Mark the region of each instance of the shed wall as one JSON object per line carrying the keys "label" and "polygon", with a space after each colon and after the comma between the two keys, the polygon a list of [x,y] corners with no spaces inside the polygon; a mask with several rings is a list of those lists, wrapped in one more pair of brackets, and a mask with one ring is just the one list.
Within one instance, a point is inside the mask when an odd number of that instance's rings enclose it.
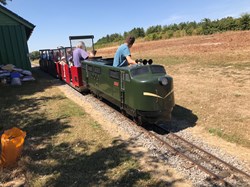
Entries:
{"label": "shed wall", "polygon": [[27,39],[25,30],[25,26],[22,25],[8,16],[0,12],[0,64],[14,64],[16,67],[26,69],[31,69],[31,64],[28,56],[29,52],[28,50]]}

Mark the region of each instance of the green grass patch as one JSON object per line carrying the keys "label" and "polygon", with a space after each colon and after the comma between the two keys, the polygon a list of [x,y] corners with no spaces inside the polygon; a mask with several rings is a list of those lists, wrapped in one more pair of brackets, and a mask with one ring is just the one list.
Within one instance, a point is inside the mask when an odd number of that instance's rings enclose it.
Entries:
{"label": "green grass patch", "polygon": [[72,101],[66,98],[61,101],[62,102],[57,102],[58,104],[58,109],[60,109],[60,113],[57,113],[57,116],[61,118],[74,117],[83,117],[85,113],[82,108],[78,105],[74,103],[72,103]]}
{"label": "green grass patch", "polygon": [[95,121],[91,123],[91,126],[95,129],[99,129],[100,128],[100,124],[99,124]]}
{"label": "green grass patch", "polygon": [[210,128],[209,130],[208,130],[210,134],[215,135],[221,137],[222,137],[223,133],[221,129]]}
{"label": "green grass patch", "polygon": [[242,138],[237,134],[228,132],[224,132],[223,130],[216,128],[210,128],[209,127],[208,132],[211,134],[219,137],[227,141],[232,143],[236,143],[248,148],[250,148],[250,141]]}

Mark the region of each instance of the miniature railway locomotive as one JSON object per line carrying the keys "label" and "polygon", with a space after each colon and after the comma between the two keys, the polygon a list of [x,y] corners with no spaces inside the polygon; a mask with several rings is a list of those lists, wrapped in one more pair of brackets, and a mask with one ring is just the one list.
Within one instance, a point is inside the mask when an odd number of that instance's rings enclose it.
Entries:
{"label": "miniature railway locomotive", "polygon": [[[69,48],[60,48],[53,50],[40,50],[41,57],[40,60],[40,65],[41,69],[51,74],[52,75],[61,79],[76,89],[81,92],[85,91],[89,91],[98,98],[103,98],[118,107],[121,112],[133,118],[139,125],[146,123],[153,124],[162,123],[162,121],[169,121],[171,118],[171,113],[175,104],[174,101],[173,80],[171,76],[167,75],[163,66],[161,65],[152,64],[152,60],[145,60],[135,65],[124,67],[113,67],[113,58],[92,57],[82,61],[82,67],[78,67],[70,66],[69,61],[63,64],[60,63],[64,55],[66,55]],[[70,41],[76,39],[92,39],[93,43],[93,35],[88,36],[82,36],[70,37]]]}

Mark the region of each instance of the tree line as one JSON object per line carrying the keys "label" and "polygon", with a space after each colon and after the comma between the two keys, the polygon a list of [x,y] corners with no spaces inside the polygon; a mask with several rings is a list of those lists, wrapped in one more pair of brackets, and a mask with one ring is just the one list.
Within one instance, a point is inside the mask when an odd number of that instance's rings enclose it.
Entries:
{"label": "tree line", "polygon": [[[250,14],[244,14],[238,18],[228,17],[220,19],[214,20],[213,21],[208,18],[204,18],[201,22],[182,22],[178,24],[173,24],[161,26],[162,25],[151,26],[145,30],[142,28],[134,28],[131,30],[123,33],[122,35],[117,33],[107,35],[101,38],[95,43],[95,47],[98,48],[104,47],[114,43],[122,43],[127,36],[131,35],[138,39],[138,38],[142,38],[142,39],[147,41],[165,39],[176,37],[190,36],[197,35],[206,35],[223,32],[229,31],[250,30]],[[39,51],[34,51],[30,53],[30,59],[39,59]]]}
{"label": "tree line", "polygon": [[95,44],[98,47],[102,47],[108,44],[116,42],[123,42],[127,35],[132,35],[137,38],[142,38],[148,41],[153,40],[168,39],[174,37],[179,37],[197,35],[207,35],[211,34],[224,32],[229,31],[246,30],[250,30],[250,14],[246,13],[247,14],[242,14],[240,18],[227,17],[225,18],[214,20],[213,21],[208,18],[205,18],[199,22],[182,22],[178,24],[162,25],[151,26],[145,30],[142,28],[133,28],[131,31],[125,32],[122,34],[115,33],[113,34],[107,35],[99,39]]}

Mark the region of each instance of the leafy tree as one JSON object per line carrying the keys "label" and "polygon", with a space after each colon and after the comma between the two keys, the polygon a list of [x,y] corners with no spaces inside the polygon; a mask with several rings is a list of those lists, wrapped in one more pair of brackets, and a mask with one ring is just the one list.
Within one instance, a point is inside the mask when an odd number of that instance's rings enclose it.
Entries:
{"label": "leafy tree", "polygon": [[155,25],[157,26],[152,26],[147,29],[146,31],[146,35],[149,35],[155,33],[160,33],[162,30],[162,26],[160,25]]}
{"label": "leafy tree", "polygon": [[34,61],[32,60],[39,59],[40,55],[39,51],[32,51],[29,55],[31,60]]}
{"label": "leafy tree", "polygon": [[99,39],[96,43],[97,44],[103,44],[111,42],[109,40],[109,35],[106,35],[106,36]]}
{"label": "leafy tree", "polygon": [[202,33],[202,26],[201,25],[197,25],[197,28],[193,30],[193,35],[201,35]]}
{"label": "leafy tree", "polygon": [[145,40],[149,41],[152,40],[157,40],[162,39],[162,35],[158,33],[154,33],[146,35]]}
{"label": "leafy tree", "polygon": [[124,32],[123,37],[125,38],[129,35],[131,35],[135,37],[135,38],[144,37],[145,37],[145,32],[143,28],[134,28],[128,32]]}
{"label": "leafy tree", "polygon": [[187,22],[187,24],[185,28],[184,28],[186,32],[186,34],[192,36],[190,35],[195,35],[195,31],[193,31],[197,28],[197,24],[194,20],[193,22]]}
{"label": "leafy tree", "polygon": [[237,30],[238,28],[237,29],[237,24],[235,19],[231,17],[226,17],[228,18],[224,18],[219,21],[219,25],[218,29],[221,31]]}
{"label": "leafy tree", "polygon": [[105,36],[98,40],[95,44],[97,45],[101,45],[109,43],[118,42],[123,42],[125,38],[129,35],[131,35],[137,38],[142,37],[142,38],[145,37],[145,32],[143,28],[133,28],[132,30],[128,32],[124,32],[123,37],[122,35],[117,33]]}
{"label": "leafy tree", "polygon": [[250,28],[250,14],[243,14],[240,19],[240,23],[242,31],[243,30],[249,30]]}
{"label": "leafy tree", "polygon": [[212,34],[211,29],[212,24],[210,19],[209,18],[205,18],[203,19],[201,25],[202,23],[202,33],[206,35],[208,34]]}
{"label": "leafy tree", "polygon": [[163,36],[162,35],[163,39],[168,39],[173,37],[174,33],[174,31],[172,30],[168,30],[162,34]]}
{"label": "leafy tree", "polygon": [[170,25],[169,26],[170,30],[177,31],[178,29],[178,25],[176,24],[172,24]]}
{"label": "leafy tree", "polygon": [[178,30],[182,30],[187,28],[187,23],[183,22],[182,22],[178,24]]}
{"label": "leafy tree", "polygon": [[109,38],[109,41],[112,42],[117,42],[124,39],[123,38],[121,35],[122,34],[114,33],[116,34],[111,34]]}
{"label": "leafy tree", "polygon": [[[0,4],[1,2],[4,6],[5,5],[7,4],[6,0],[0,0]],[[8,0],[10,1],[12,0]]]}
{"label": "leafy tree", "polygon": [[107,35],[104,37],[103,37],[100,39],[94,44],[99,45],[115,42],[118,42],[123,40],[123,38],[121,34],[115,33],[116,34]]}

